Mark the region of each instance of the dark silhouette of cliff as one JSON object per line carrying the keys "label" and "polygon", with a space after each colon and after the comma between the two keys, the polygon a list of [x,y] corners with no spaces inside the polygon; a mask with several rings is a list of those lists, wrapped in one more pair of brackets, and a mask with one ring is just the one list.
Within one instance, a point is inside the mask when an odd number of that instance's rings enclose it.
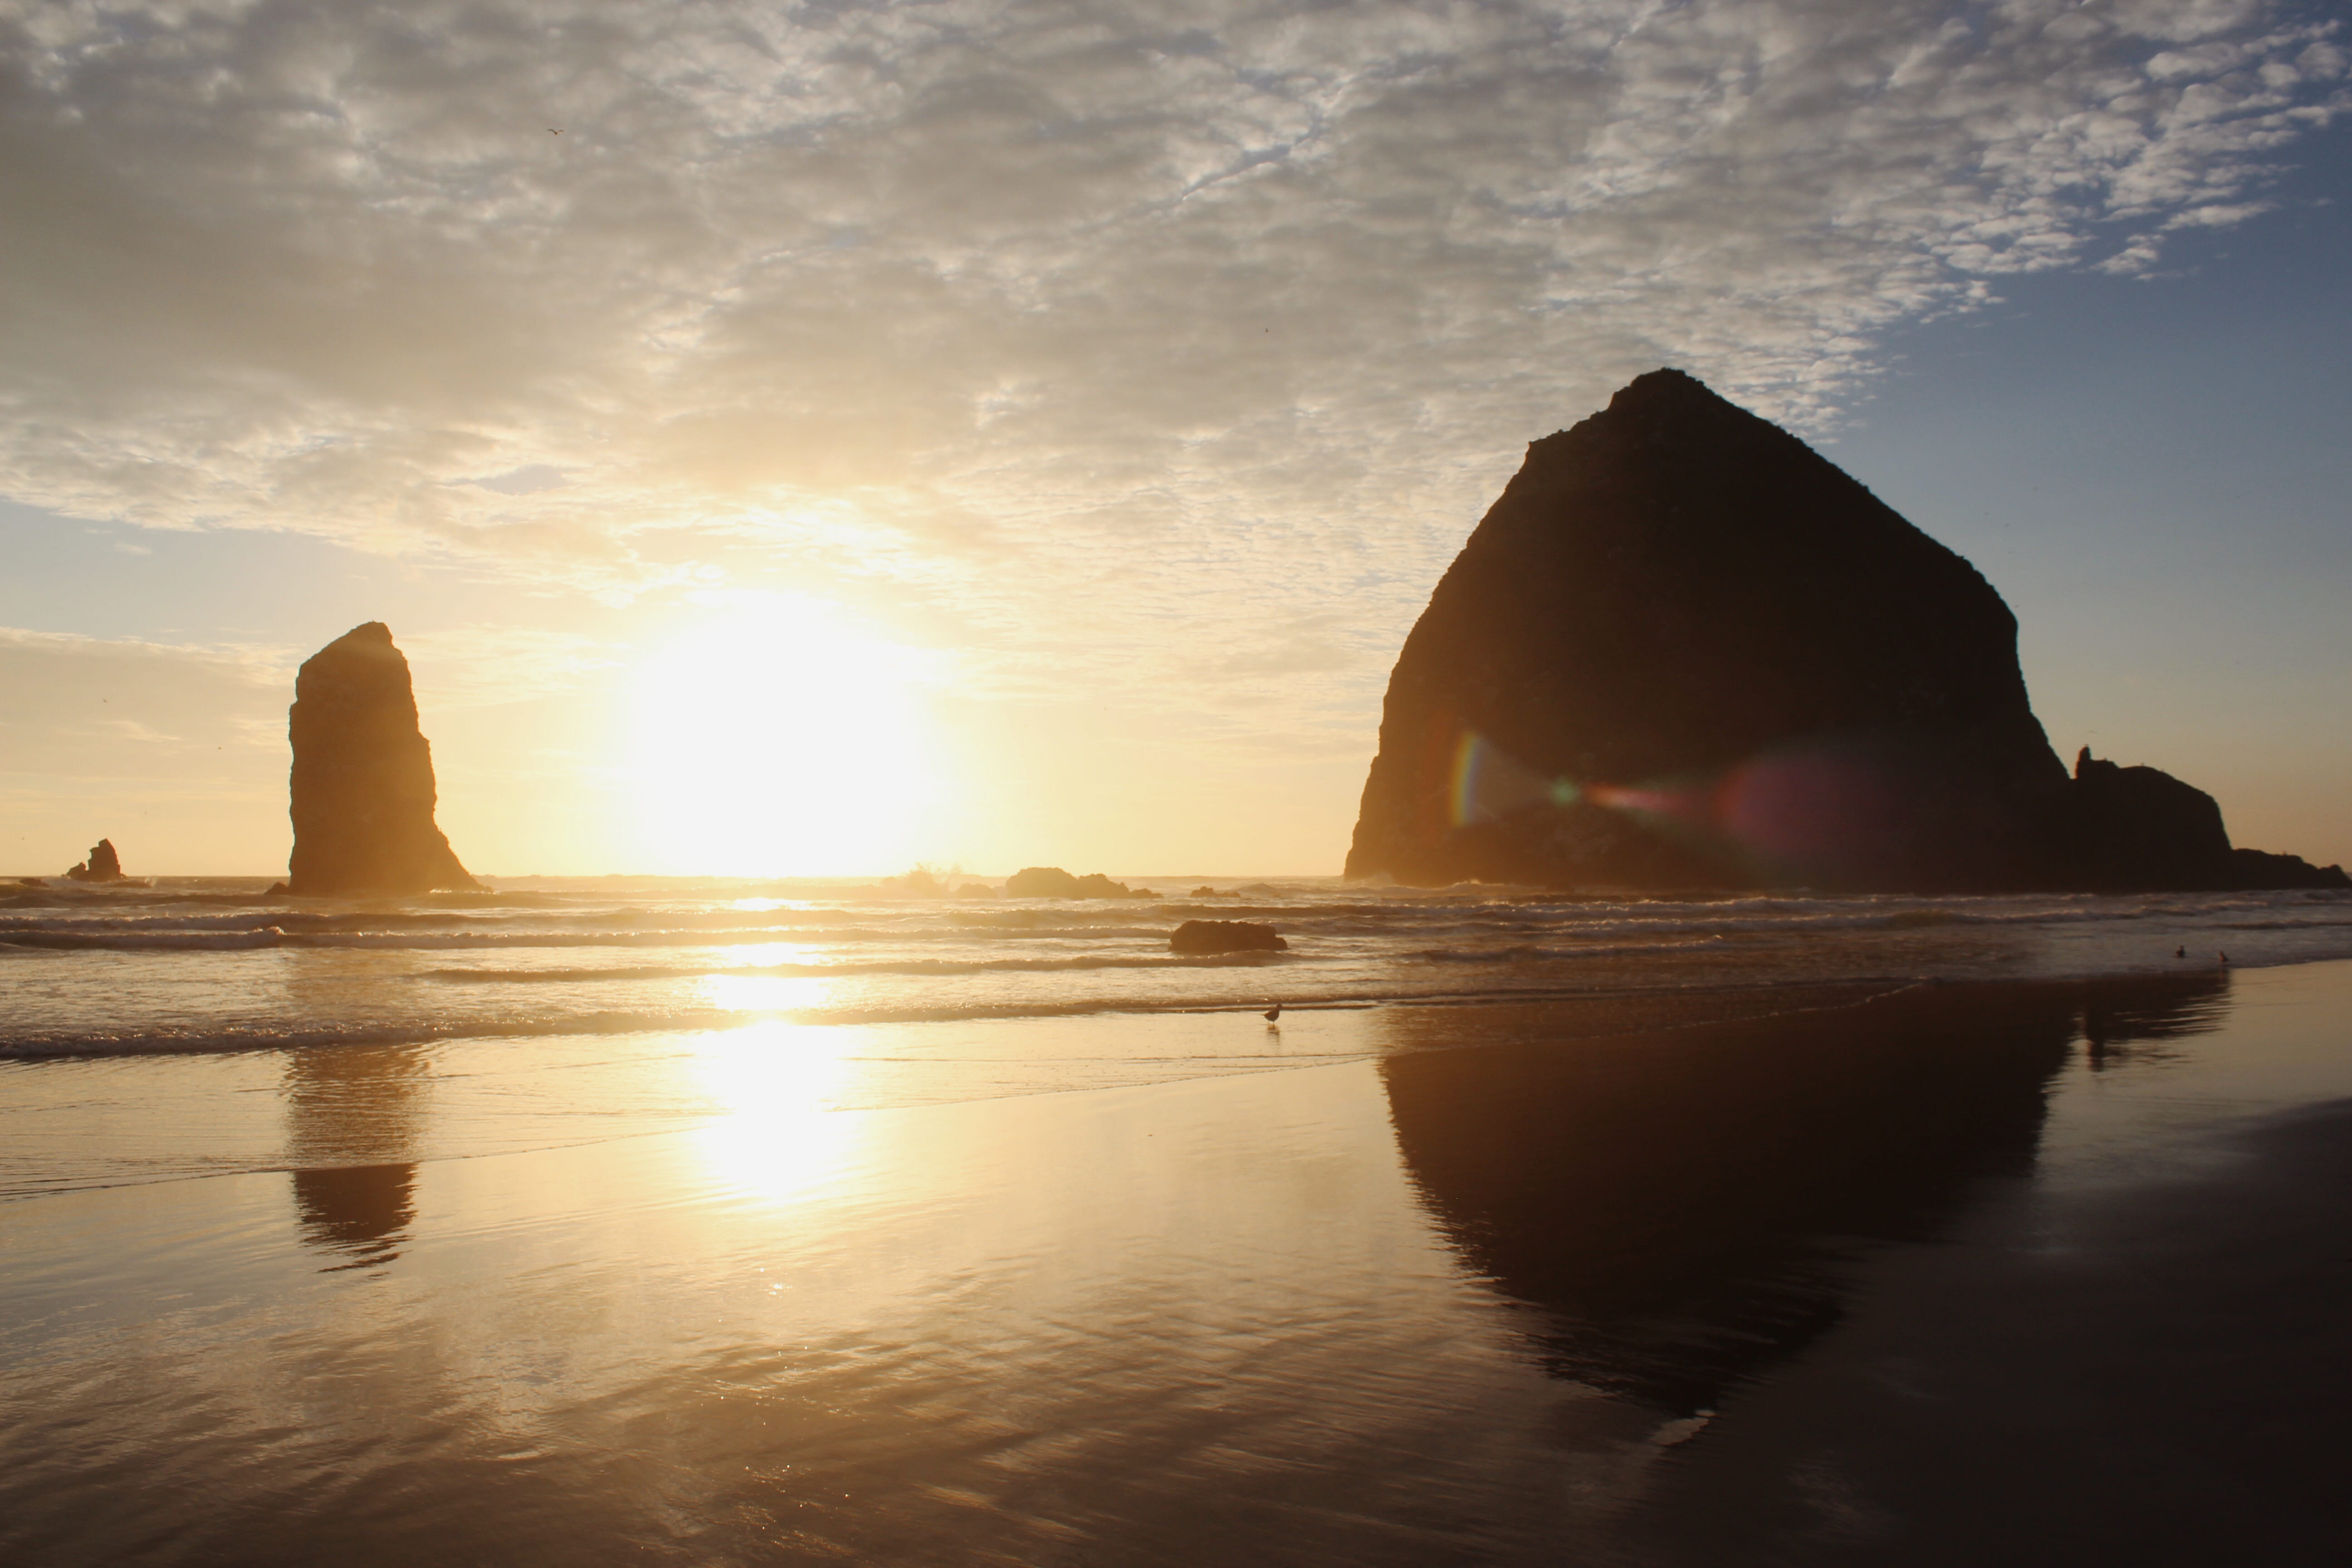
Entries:
{"label": "dark silhouette of cliff", "polygon": [[429,743],[419,731],[409,668],[385,625],[371,621],[336,639],[301,666],[289,723],[293,756],[289,784],[294,841],[286,891],[299,895],[400,894],[479,887],[456,857],[434,819],[436,795]]}
{"label": "dark silhouette of cliff", "polygon": [[1398,1025],[1425,1028],[1430,1048],[1389,1056],[1380,1064],[1402,1154],[1449,1243],[1473,1271],[1534,1310],[1524,1329],[1553,1373],[1683,1415],[1717,1405],[1727,1390],[1803,1347],[1843,1316],[1850,1259],[1874,1244],[1935,1239],[1986,1181],[2030,1172],[2045,1114],[2045,1089],[2081,1034],[2106,1053],[2211,1027],[2228,994],[2228,976],[2214,973],[2033,984],[1920,987],[1853,1006],[1580,1040],[1462,1048],[1451,1009],[1401,1016]]}
{"label": "dark silhouette of cliff", "polygon": [[[1770,887],[1927,891],[2112,887],[2347,885],[2295,860],[2231,850],[2148,782],[2071,781],[2029,706],[2009,607],[1967,561],[1920,531],[1795,437],[1729,404],[1685,374],[1664,369],[1640,377],[1574,429],[1539,440],[1439,584],[1393,670],[1346,870],[1425,884],[1473,879],[1562,885]],[[2170,844],[2159,822],[2192,834],[2197,847]]]}
{"label": "dark silhouette of cliff", "polygon": [[2105,889],[2200,889],[2352,886],[2340,868],[2315,868],[2298,857],[2231,847],[2218,803],[2211,796],[2153,767],[2123,765],[2094,758],[2086,746],[2078,754],[2074,779],[2085,885]]}

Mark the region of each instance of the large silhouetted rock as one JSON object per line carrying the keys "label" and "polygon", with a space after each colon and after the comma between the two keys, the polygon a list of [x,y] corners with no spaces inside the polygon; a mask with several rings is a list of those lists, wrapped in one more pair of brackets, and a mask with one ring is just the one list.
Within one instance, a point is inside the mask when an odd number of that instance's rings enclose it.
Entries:
{"label": "large silhouetted rock", "polygon": [[[1648,888],[1801,886],[1885,891],[2163,885],[2178,865],[2210,866],[2219,826],[2141,782],[2117,791],[2071,781],[2029,706],[2009,607],[1968,562],[1916,529],[1796,437],[1725,401],[1686,374],[1666,369],[1641,376],[1574,429],[1539,440],[1438,585],[1395,665],[1347,870],[1422,884],[1475,880]],[[2242,885],[2284,885],[2249,852],[2231,852],[2221,848]]]}
{"label": "large silhouetted rock", "polygon": [[109,839],[102,838],[89,852],[87,859],[69,869],[65,875],[69,879],[89,882],[121,881],[126,879],[120,863],[118,853]]}
{"label": "large silhouetted rock", "polygon": [[370,622],[336,639],[301,666],[289,721],[292,752],[290,806],[295,838],[286,890],[294,894],[408,893],[477,887],[434,822],[436,795],[429,743],[420,732],[408,666],[383,623]]}

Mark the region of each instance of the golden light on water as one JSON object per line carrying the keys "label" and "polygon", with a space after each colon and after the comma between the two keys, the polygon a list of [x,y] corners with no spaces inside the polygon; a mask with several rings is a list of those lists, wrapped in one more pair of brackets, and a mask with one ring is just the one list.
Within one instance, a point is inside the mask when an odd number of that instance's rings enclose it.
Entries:
{"label": "golden light on water", "polygon": [[784,1202],[827,1187],[851,1158],[865,1120],[833,1110],[855,1069],[839,1053],[851,1033],[839,1028],[767,1020],[713,1034],[698,1047],[690,1066],[705,1091],[725,1110],[722,1117],[696,1130],[695,1140],[710,1171],[727,1186],[764,1200]]}
{"label": "golden light on water", "polygon": [[751,1014],[776,1014],[819,1007],[830,999],[831,984],[824,975],[765,973],[761,969],[815,965],[823,961],[819,949],[801,943],[768,942],[736,948],[731,954],[736,969],[705,975],[698,983],[704,1001],[713,1009]]}
{"label": "golden light on water", "polygon": [[857,875],[900,869],[919,858],[925,814],[937,794],[914,652],[857,626],[835,606],[792,595],[733,596],[646,661],[637,675],[630,763],[640,840],[654,867],[667,872],[730,875]]}
{"label": "golden light on water", "polygon": [[723,1010],[750,1013],[780,1013],[817,1006],[827,999],[828,984],[821,977],[751,974],[715,974],[704,977],[700,984],[710,1005]]}

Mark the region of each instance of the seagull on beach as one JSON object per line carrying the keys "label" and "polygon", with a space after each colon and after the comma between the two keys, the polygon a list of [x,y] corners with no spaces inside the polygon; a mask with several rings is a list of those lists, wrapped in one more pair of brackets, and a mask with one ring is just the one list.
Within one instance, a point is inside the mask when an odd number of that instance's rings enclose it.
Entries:
{"label": "seagull on beach", "polygon": [[1282,1004],[1277,1002],[1273,1008],[1265,1012],[1263,1016],[1270,1024],[1277,1022],[1282,1010]]}
{"label": "seagull on beach", "polygon": [[2226,966],[2231,963],[2227,952],[2218,952],[2217,955],[2221,965]]}
{"label": "seagull on beach", "polygon": [[2185,946],[2176,947],[2176,959],[2185,959]]}

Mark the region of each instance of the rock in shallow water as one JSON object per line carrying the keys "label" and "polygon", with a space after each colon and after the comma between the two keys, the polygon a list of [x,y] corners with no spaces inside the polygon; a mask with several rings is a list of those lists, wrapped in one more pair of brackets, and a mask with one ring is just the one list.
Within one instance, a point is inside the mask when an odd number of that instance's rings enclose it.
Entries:
{"label": "rock in shallow water", "polygon": [[1253,951],[1286,951],[1288,944],[1271,926],[1255,922],[1187,920],[1170,935],[1171,950],[1181,954],[1195,955]]}
{"label": "rock in shallow water", "polygon": [[435,822],[436,792],[428,741],[420,732],[408,666],[383,623],[370,622],[334,640],[300,667],[289,723],[293,757],[289,784],[294,841],[286,891],[298,895],[410,894],[440,889],[477,889],[480,886],[465,869]]}

